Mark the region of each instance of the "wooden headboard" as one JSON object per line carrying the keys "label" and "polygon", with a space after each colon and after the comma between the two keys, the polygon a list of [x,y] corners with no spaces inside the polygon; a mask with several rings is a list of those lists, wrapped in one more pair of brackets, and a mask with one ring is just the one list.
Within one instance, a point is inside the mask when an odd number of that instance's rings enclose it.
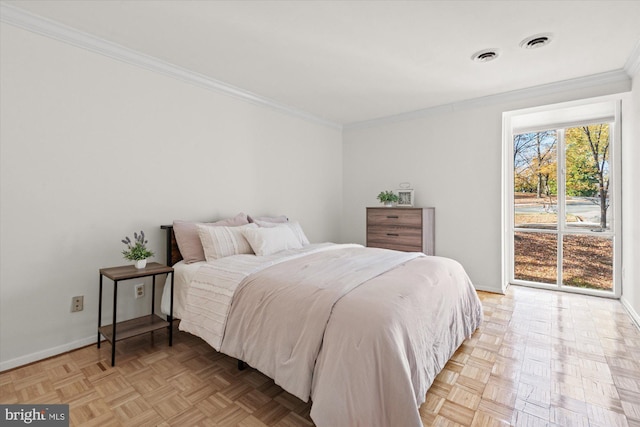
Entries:
{"label": "wooden headboard", "polygon": [[166,230],[166,263],[168,266],[172,266],[183,259],[183,258],[178,247],[172,225],[162,225],[160,228]]}

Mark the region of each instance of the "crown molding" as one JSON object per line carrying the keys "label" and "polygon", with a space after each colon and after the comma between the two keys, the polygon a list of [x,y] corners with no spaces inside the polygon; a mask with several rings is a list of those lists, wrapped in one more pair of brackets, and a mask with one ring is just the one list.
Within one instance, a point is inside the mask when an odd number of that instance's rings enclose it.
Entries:
{"label": "crown molding", "polygon": [[257,105],[264,106],[277,111],[318,124],[341,130],[342,125],[268,98],[161,60],[92,35],[49,19],[44,18],[8,4],[0,3],[0,21],[74,46],[78,47],[142,68],[152,71],[210,90],[237,98]]}
{"label": "crown molding", "polygon": [[343,125],[226,83],[169,63],[156,58],[94,36],[52,20],[47,19],[11,5],[0,3],[0,21],[56,40],[100,54],[132,65],[152,71],[210,90],[240,99],[250,103],[262,106],[311,122],[339,130],[348,130],[364,128],[461,110],[556,93],[564,91],[614,83],[627,83],[630,89],[631,80],[640,70],[640,40],[636,45],[623,69],[569,80],[445,104],[423,109]]}
{"label": "crown molding", "polygon": [[628,75],[632,78],[640,71],[640,39],[636,44],[631,54],[625,64],[624,69]]}
{"label": "crown molding", "polygon": [[343,131],[365,128],[402,121],[432,116],[444,113],[498,104],[499,103],[510,102],[572,90],[577,90],[600,85],[620,83],[627,86],[627,90],[631,90],[631,80],[626,71],[621,69],[589,76],[567,80],[506,92],[461,101],[379,118],[347,124],[343,126]]}

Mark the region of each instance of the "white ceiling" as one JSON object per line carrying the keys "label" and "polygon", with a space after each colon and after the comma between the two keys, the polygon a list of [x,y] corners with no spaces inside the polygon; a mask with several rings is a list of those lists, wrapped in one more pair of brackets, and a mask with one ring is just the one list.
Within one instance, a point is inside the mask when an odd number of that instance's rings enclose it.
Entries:
{"label": "white ceiling", "polygon": [[[2,2],[186,69],[335,123],[350,124],[490,95],[620,70],[637,54],[640,37],[640,1],[175,1],[163,0],[109,1],[91,0],[83,1],[32,0]],[[539,33],[553,33],[553,41],[545,48],[525,50],[518,46],[524,38]],[[470,60],[472,53],[485,48],[497,48],[500,54],[493,62],[479,63]]]}

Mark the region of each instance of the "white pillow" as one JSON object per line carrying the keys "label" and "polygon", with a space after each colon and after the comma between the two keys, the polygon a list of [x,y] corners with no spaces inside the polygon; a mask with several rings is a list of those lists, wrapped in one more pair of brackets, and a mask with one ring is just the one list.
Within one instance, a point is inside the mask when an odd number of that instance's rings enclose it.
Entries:
{"label": "white pillow", "polygon": [[301,226],[298,222],[294,221],[290,221],[285,223],[276,223],[256,220],[255,224],[259,225],[262,228],[287,227],[289,227],[293,233],[297,238],[302,246],[306,246],[310,244],[310,242],[304,232]]}
{"label": "white pillow", "polygon": [[310,244],[310,242],[304,232],[300,224],[299,223],[294,221],[295,222],[288,222],[286,225],[290,227],[293,232],[297,237],[302,245],[302,246],[306,246]]}
{"label": "white pillow", "polygon": [[244,236],[257,256],[266,256],[288,249],[299,249],[303,247],[298,238],[288,226],[284,225],[279,225],[274,227],[252,228],[251,229],[245,228],[242,232]]}
{"label": "white pillow", "polygon": [[259,228],[254,224],[249,224],[241,226],[231,227],[224,226],[212,227],[199,224],[197,226],[198,232],[203,248],[206,260],[210,261],[224,257],[239,254],[254,254],[251,246],[242,233],[246,229]]}

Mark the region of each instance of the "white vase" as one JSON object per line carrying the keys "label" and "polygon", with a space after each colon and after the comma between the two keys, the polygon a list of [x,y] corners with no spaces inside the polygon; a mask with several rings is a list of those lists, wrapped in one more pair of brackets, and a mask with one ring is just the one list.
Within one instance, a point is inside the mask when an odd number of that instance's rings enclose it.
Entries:
{"label": "white vase", "polygon": [[144,259],[140,260],[136,260],[135,263],[135,268],[139,269],[143,269],[146,267],[147,259]]}

